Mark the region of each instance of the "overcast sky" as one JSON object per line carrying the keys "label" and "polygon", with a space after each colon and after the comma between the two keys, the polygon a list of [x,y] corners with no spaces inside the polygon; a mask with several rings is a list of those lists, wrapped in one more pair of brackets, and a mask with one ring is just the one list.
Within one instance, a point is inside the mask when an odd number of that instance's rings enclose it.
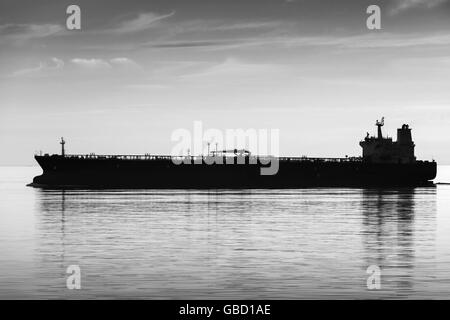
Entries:
{"label": "overcast sky", "polygon": [[[38,150],[51,153],[59,152],[59,138],[65,136],[68,153],[169,153],[174,146],[170,133],[179,128],[192,129],[194,120],[202,120],[205,128],[280,129],[280,154],[285,155],[334,156],[361,155],[359,141],[369,131],[375,133],[375,120],[385,116],[385,131],[393,137],[402,123],[409,123],[413,129],[417,157],[450,164],[450,1],[442,0],[339,1],[301,0],[185,0],[115,1],[109,0],[47,1],[0,0],[0,165],[34,164],[33,153]],[[81,6],[82,31],[66,31],[66,9],[71,3]],[[382,30],[368,30],[366,8],[371,4],[378,4],[382,11]]]}

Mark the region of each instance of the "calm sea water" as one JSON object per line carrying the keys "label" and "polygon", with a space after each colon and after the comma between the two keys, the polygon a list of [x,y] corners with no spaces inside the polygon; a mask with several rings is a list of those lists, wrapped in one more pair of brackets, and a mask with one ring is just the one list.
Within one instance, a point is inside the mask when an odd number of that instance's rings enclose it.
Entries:
{"label": "calm sea water", "polygon": [[[450,298],[450,185],[439,185],[434,188],[385,190],[357,189],[254,190],[234,191],[47,191],[25,187],[41,169],[33,167],[14,168],[2,167],[0,174],[0,298],[78,299],[82,298],[257,299],[356,298]],[[367,276],[366,270],[371,264],[381,267],[381,290],[369,290],[366,284]],[[69,290],[66,286],[68,265],[78,265],[81,270],[81,290]],[[437,181],[450,182],[450,167],[440,167]]]}

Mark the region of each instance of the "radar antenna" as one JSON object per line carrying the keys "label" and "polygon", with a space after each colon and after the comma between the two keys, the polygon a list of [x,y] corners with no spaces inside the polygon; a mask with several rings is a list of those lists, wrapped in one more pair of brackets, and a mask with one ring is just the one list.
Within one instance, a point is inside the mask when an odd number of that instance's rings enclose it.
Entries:
{"label": "radar antenna", "polygon": [[376,120],[376,126],[384,126],[384,116],[383,118],[382,116],[381,121]]}

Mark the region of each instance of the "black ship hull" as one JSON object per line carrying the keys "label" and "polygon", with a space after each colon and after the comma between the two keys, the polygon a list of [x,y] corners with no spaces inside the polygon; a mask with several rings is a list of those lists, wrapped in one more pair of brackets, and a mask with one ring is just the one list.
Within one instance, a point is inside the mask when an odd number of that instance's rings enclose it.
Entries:
{"label": "black ship hull", "polygon": [[174,164],[169,157],[162,157],[142,158],[130,156],[126,158],[92,156],[80,157],[60,156],[56,155],[50,156],[35,156],[43,170],[43,174],[34,178],[32,186],[46,188],[73,188],[112,189],[122,188],[169,189],[224,189],[255,188],[298,188],[321,187],[397,187],[406,186],[411,187],[433,185],[431,181],[435,178],[437,167],[435,162],[419,161],[407,164],[387,163],[372,163],[360,160],[351,160],[329,161],[323,159],[279,158],[277,174],[271,175],[261,175],[261,167],[269,167],[260,163],[252,164],[247,158],[245,162],[238,165],[236,157],[233,164]]}

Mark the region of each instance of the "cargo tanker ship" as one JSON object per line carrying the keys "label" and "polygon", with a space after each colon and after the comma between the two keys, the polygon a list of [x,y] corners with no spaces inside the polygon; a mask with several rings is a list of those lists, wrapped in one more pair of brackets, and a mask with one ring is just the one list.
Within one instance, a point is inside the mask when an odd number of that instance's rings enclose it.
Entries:
{"label": "cargo tanker ship", "polygon": [[[383,137],[382,130],[384,119],[375,123],[378,128],[377,136],[367,135],[360,143],[363,156],[338,158],[282,157],[270,157],[254,156],[247,150],[230,150],[216,151],[203,156],[194,156],[134,155],[74,155],[66,154],[64,149],[65,141],[61,140],[61,155],[35,155],[36,160],[43,170],[43,174],[34,178],[30,186],[46,188],[67,188],[110,189],[117,188],[178,189],[293,188],[324,187],[395,187],[406,186],[411,187],[433,185],[432,180],[436,177],[437,165],[435,161],[418,161],[414,154],[415,145],[412,139],[411,130],[406,123],[397,130],[397,140],[387,137]],[[264,174],[264,169],[267,169],[276,162],[277,170],[272,174]]]}

